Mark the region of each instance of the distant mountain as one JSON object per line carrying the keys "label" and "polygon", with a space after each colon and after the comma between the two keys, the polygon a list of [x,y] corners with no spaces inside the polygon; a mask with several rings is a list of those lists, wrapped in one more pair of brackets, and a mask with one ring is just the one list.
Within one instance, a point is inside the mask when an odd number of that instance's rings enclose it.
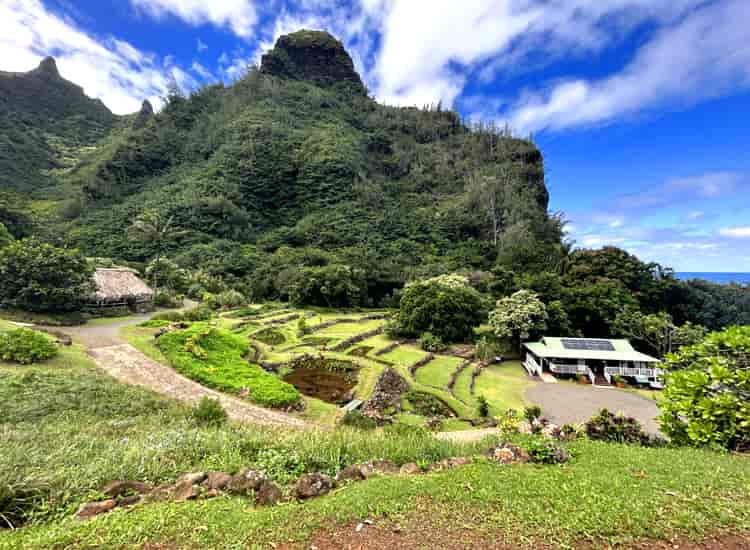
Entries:
{"label": "distant mountain", "polygon": [[60,77],[54,58],[46,57],[37,68],[25,73],[0,72],[0,190],[11,190],[28,192],[56,183],[51,170],[64,168],[71,165],[81,149],[92,145],[110,132],[118,120],[100,100],[87,97],[81,87]]}
{"label": "distant mountain", "polygon": [[[500,254],[522,254],[527,261],[547,265],[560,242],[560,223],[547,214],[548,200],[542,155],[531,141],[515,138],[493,127],[469,128],[455,112],[437,107],[421,109],[383,106],[369,97],[348,53],[337,39],[322,31],[301,31],[279,38],[274,48],[263,56],[261,65],[231,86],[209,85],[187,96],[174,92],[158,114],[146,103],[139,114],[121,120],[114,117],[100,102],[86,98],[78,87],[60,78],[52,60],[45,60],[37,70],[21,75],[3,75],[2,108],[14,116],[12,126],[35,138],[19,150],[4,146],[1,187],[22,191],[34,201],[25,211],[33,213],[37,232],[78,245],[89,254],[142,262],[153,256],[155,245],[127,238],[127,228],[143,210],[154,210],[184,230],[178,240],[168,243],[169,254],[183,265],[237,278],[254,272],[268,296],[283,295],[284,278],[300,267],[340,265],[365,273],[370,296],[382,295],[417,273],[441,273],[455,269],[490,269]],[[49,170],[64,163],[60,152],[78,146],[67,169]]]}

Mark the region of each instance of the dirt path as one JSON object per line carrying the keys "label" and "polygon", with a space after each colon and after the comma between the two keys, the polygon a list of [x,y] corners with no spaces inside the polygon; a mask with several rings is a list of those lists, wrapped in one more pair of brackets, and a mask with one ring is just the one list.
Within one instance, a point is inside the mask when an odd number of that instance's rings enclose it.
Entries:
{"label": "dirt path", "polygon": [[[127,343],[120,333],[122,328],[134,325],[150,318],[151,314],[141,314],[122,319],[113,319],[110,323],[103,320],[74,327],[38,327],[46,328],[69,335],[74,341],[83,345],[94,359],[99,367],[118,380],[125,383],[144,386],[168,397],[189,403],[195,403],[205,396],[219,399],[230,418],[234,420],[259,424],[300,428],[311,427],[309,423],[289,415],[257,406],[247,402],[207,388],[182,376],[169,367],[154,361]],[[183,309],[196,306],[195,302],[187,301]]]}
{"label": "dirt path", "polygon": [[125,327],[137,324],[150,318],[150,314],[140,314],[121,319],[114,319],[108,323],[102,323],[102,320],[98,320],[93,324],[89,323],[77,326],[62,327],[38,325],[38,328],[51,331],[53,333],[62,333],[68,335],[76,342],[91,350],[98,348],[117,345],[125,343],[125,341],[120,334],[120,330]]}
{"label": "dirt path", "polygon": [[119,381],[130,384],[145,386],[171,398],[190,403],[195,403],[205,396],[218,399],[230,417],[235,420],[260,424],[300,428],[309,427],[304,421],[279,412],[269,410],[207,388],[182,376],[172,369],[150,359],[127,343],[109,346],[92,348],[88,351],[101,368]]}

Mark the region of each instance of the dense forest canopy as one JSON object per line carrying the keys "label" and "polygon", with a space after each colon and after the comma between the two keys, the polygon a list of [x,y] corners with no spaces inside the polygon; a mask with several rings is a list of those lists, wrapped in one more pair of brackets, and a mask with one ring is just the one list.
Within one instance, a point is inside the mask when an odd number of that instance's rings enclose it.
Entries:
{"label": "dense forest canopy", "polygon": [[[301,31],[284,36],[245,76],[228,87],[218,83],[185,94],[174,86],[158,114],[146,102],[141,112],[124,118],[112,115],[101,102],[87,98],[79,87],[62,79],[50,58],[28,74],[0,73],[0,221],[15,239],[33,236],[60,246],[76,247],[89,257],[106,257],[141,268],[154,259],[165,258],[191,273],[181,291],[196,293],[234,288],[253,300],[276,299],[335,306],[396,306],[405,282],[459,272],[491,300],[524,289],[535,292],[551,309],[547,331],[605,337],[616,332],[616,316],[626,310],[652,314],[666,312],[677,326],[689,322],[712,328],[750,321],[750,296],[747,288],[678,281],[669,269],[646,263],[619,249],[575,250],[564,237],[564,217],[549,212],[542,154],[531,140],[514,137],[507,129],[465,123],[456,112],[437,106],[406,108],[382,105],[370,98],[341,42],[324,32]],[[135,219],[174,229],[155,238],[135,238],[131,230]]]}

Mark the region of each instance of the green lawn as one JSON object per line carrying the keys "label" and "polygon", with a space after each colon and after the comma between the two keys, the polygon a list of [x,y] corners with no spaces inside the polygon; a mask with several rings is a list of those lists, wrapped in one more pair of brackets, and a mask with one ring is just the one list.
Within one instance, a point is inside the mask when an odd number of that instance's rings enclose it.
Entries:
{"label": "green lawn", "polygon": [[400,345],[399,347],[379,357],[380,358],[402,366],[408,367],[409,366],[426,356],[427,352],[413,346],[407,345]]}
{"label": "green lawn", "polygon": [[482,395],[489,401],[491,414],[498,415],[510,408],[521,411],[526,404],[524,397],[525,390],[535,382],[528,380],[526,372],[519,361],[507,361],[497,365],[492,365],[484,369],[475,382],[474,396]]}
{"label": "green lawn", "polygon": [[460,358],[444,356],[436,356],[433,360],[416,370],[416,380],[423,384],[445,389],[449,383],[452,373],[462,364],[464,360]]}
{"label": "green lawn", "polygon": [[303,503],[256,509],[240,498],[207,500],[182,504],[155,504],[117,512],[87,523],[66,520],[0,535],[0,548],[96,547],[140,546],[145,543],[208,548],[248,547],[263,548],[296,542],[299,548],[308,548],[307,539],[318,530],[370,518],[382,525],[399,525],[403,531],[427,522],[437,530],[443,525],[465,526],[494,540],[531,547],[539,543],[561,548],[583,546],[595,548],[647,539],[668,539],[677,535],[699,537],[727,530],[745,532],[750,531],[750,469],[746,458],[692,450],[646,449],[582,441],[571,445],[576,459],[567,467],[543,467],[531,465],[504,467],[482,462],[443,473],[406,477],[397,476],[376,478],[340,489],[329,496]]}
{"label": "green lawn", "polygon": [[471,405],[476,405],[476,399],[470,390],[470,386],[472,377],[472,372],[475,366],[473,363],[463,370],[457,377],[453,390],[454,395],[460,400]]}

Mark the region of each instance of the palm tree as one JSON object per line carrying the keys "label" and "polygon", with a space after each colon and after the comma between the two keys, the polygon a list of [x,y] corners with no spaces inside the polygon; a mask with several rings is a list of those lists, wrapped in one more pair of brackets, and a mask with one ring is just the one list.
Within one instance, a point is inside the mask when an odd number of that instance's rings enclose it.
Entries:
{"label": "palm tree", "polygon": [[129,234],[135,238],[143,242],[153,243],[155,250],[156,248],[155,261],[158,268],[154,270],[152,283],[155,291],[158,290],[158,280],[157,282],[159,260],[164,253],[167,243],[187,232],[172,224],[174,216],[170,216],[166,219],[156,210],[150,209],[144,211],[132,224],[128,229]]}

